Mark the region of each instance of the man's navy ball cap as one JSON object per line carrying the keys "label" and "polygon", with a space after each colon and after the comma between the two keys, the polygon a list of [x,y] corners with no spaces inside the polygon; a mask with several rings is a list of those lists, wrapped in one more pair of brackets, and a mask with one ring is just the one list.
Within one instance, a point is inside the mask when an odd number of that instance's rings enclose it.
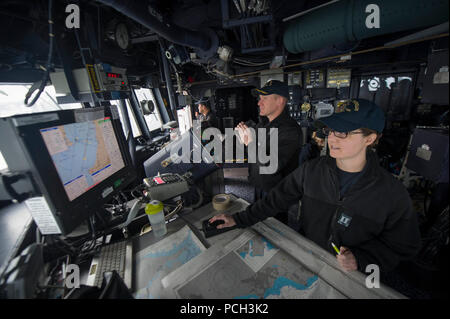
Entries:
{"label": "man's navy ball cap", "polygon": [[284,97],[288,99],[289,99],[289,89],[287,84],[283,82],[276,80],[270,80],[266,82],[266,84],[261,88],[253,89],[252,92],[254,96],[261,95],[267,95],[276,94]]}

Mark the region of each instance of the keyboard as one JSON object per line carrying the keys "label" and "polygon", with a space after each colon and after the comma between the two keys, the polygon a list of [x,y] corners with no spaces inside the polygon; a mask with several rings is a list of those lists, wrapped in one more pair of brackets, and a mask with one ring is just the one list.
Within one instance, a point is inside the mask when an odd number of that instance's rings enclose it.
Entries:
{"label": "keyboard", "polygon": [[120,242],[108,245],[102,247],[99,255],[93,258],[90,268],[88,278],[86,285],[91,286],[96,286],[101,288],[103,281],[103,273],[116,270],[117,272],[124,281],[128,288],[131,289],[132,257],[132,248],[131,241],[122,241]]}

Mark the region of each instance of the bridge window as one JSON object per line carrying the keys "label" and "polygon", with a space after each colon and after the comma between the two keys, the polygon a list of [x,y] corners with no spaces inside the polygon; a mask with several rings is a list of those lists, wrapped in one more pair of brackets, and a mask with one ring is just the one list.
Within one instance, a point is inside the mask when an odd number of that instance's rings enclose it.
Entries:
{"label": "bridge window", "polygon": [[[77,103],[63,104],[59,105],[56,100],[56,93],[53,86],[46,86],[39,98],[34,105],[30,107],[26,106],[24,102],[26,94],[27,94],[32,84],[0,84],[0,117],[7,117],[20,114],[26,114],[60,110],[78,108],[82,107],[81,103]],[[37,92],[36,90],[28,101],[30,103]]]}

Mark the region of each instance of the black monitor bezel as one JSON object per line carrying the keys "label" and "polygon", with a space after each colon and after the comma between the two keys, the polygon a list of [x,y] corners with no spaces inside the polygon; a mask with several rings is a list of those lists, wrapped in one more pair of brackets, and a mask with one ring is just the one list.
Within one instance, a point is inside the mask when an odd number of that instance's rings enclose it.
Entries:
{"label": "black monitor bezel", "polygon": [[[171,143],[154,154],[143,163],[146,177],[152,177],[158,174],[173,173],[182,175],[189,171],[192,173],[191,181],[197,182],[213,171],[219,169],[220,167],[214,160],[214,159],[207,151],[205,152],[207,159],[204,158],[203,153],[205,149],[200,140],[196,136],[192,127]],[[189,144],[189,150],[194,150],[194,145],[201,148],[201,161],[198,163],[193,162],[193,156],[191,151],[188,158],[180,152],[184,143]],[[167,159],[170,159],[173,149],[178,149],[178,154],[184,161],[188,160],[188,162],[172,163],[165,167],[162,166],[162,162]]]}
{"label": "black monitor bezel", "polygon": [[[119,191],[136,179],[136,173],[132,163],[127,144],[119,121],[110,116],[105,115],[104,117],[110,117],[113,129],[117,139],[119,147],[124,163],[124,167],[92,188],[76,198],[70,201],[55,166],[42,137],[40,130],[45,128],[76,123],[76,115],[85,112],[92,112],[94,109],[75,109],[52,112],[38,113],[41,114],[56,114],[58,119],[44,122],[33,123],[27,125],[17,126],[18,133],[21,138],[25,153],[29,160],[33,175],[43,195],[45,196],[59,226],[63,234],[68,234],[81,224],[99,209]],[[104,113],[104,107],[96,108],[95,109]],[[116,184],[119,180],[121,181],[118,185]],[[17,117],[25,117],[26,115]]]}

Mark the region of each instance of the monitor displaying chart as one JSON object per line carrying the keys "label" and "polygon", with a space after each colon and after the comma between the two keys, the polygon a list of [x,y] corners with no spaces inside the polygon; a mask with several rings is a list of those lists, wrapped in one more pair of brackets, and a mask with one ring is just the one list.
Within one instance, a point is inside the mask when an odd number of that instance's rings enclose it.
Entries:
{"label": "monitor displaying chart", "polygon": [[74,123],[41,129],[40,132],[43,138],[44,142],[56,168],[70,202],[83,194],[124,167],[125,165],[110,118],[105,118],[84,122]]}

